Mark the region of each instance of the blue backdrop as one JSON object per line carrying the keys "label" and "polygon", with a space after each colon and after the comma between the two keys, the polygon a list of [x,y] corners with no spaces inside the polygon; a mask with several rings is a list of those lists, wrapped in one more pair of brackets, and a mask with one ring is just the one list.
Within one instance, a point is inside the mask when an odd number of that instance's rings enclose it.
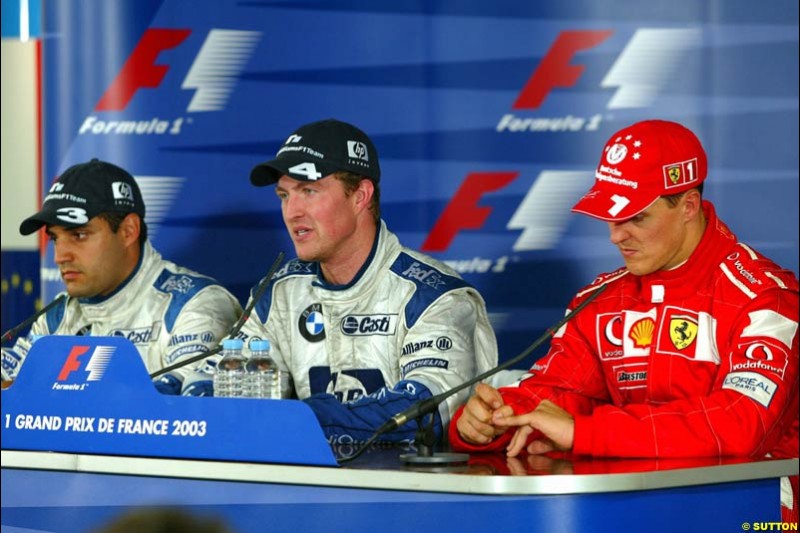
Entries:
{"label": "blue backdrop", "polygon": [[[682,122],[697,133],[709,153],[710,175],[705,194],[743,241],[798,272],[798,8],[796,0],[770,2],[683,0],[668,2],[614,1],[463,2],[281,1],[54,0],[43,3],[44,191],[59,171],[95,156],[123,166],[136,176],[145,194],[153,243],[170,259],[217,278],[244,302],[249,288],[263,275],[279,250],[293,254],[272,188],[252,188],[247,177],[254,164],[270,158],[288,134],[303,123],[333,116],[358,125],[373,138],[381,158],[383,217],[405,244],[450,262],[485,295],[500,342],[501,359],[512,357],[559,318],[571,295],[601,272],[613,270],[622,262],[608,240],[606,225],[568,212],[570,207],[590,185],[604,141],[617,129],[644,118],[661,118]],[[42,274],[44,302],[61,289],[49,249]]]}

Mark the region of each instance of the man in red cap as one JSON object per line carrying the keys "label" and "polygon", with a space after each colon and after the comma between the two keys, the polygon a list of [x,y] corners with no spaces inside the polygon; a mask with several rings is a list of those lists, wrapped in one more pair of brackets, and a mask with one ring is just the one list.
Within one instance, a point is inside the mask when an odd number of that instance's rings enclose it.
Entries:
{"label": "man in red cap", "polygon": [[[717,216],[713,204],[702,199],[702,185],[707,173],[707,158],[701,143],[691,131],[674,122],[649,119],[615,133],[606,144],[591,189],[572,210],[608,222],[611,242],[619,248],[626,267],[600,276],[571,300],[571,310],[604,284],[607,289],[554,335],[549,352],[517,384],[497,390],[482,383],[450,425],[450,441],[456,449],[472,451],[506,450],[512,458],[523,451],[537,454],[559,449],[594,456],[641,457],[739,456],[789,458],[798,455],[798,281],[796,276],[741,242]],[[781,501],[784,521],[798,520],[798,477],[782,480]]]}

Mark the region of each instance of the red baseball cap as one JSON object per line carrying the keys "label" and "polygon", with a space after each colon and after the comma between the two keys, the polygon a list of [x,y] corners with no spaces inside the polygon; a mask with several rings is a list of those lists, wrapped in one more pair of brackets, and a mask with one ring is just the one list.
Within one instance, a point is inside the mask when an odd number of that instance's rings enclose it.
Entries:
{"label": "red baseball cap", "polygon": [[636,123],[617,132],[607,141],[595,174],[595,184],[572,208],[573,212],[582,213],[605,221],[621,221],[635,216],[649,207],[661,196],[676,194],[698,186],[707,176],[707,157],[702,145],[694,133],[679,123],[660,120],[648,120]]}

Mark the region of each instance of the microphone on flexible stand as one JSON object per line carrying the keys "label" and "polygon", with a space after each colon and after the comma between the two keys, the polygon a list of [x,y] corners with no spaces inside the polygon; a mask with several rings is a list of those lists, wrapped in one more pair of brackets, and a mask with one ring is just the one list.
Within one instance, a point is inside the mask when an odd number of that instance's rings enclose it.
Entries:
{"label": "microphone on flexible stand", "polygon": [[[253,297],[237,321],[231,328],[225,338],[234,338],[239,332],[249,317],[255,305],[261,298],[273,276],[282,262],[285,254],[282,250],[276,258],[267,274],[259,284]],[[151,379],[166,373],[214,355],[222,351],[222,344],[207,352],[202,353],[156,371],[150,374]]]}
{"label": "microphone on flexible stand", "polygon": [[[340,463],[349,462],[360,456],[380,435],[395,430],[412,419],[418,419],[420,427],[418,438],[422,437],[417,454],[403,454],[399,457],[406,462],[418,464],[437,464],[457,462],[465,462],[468,458],[468,454],[452,453],[441,453],[437,455],[433,455],[433,447],[435,439],[433,435],[433,414],[441,402],[460,391],[473,385],[503,370],[524,359],[583,309],[606,289],[607,285],[603,284],[553,326],[548,329],[519,355],[455,387],[417,403],[393,416],[382,425],[376,431],[354,455],[346,458],[340,459]],[[427,415],[431,415],[431,419],[427,428],[423,428],[422,417]]]}
{"label": "microphone on flexible stand", "polygon": [[0,339],[3,343],[16,337],[18,333],[35,322],[38,318],[46,313],[67,297],[67,293],[63,293],[57,297],[46,306],[18,325],[5,332]]}

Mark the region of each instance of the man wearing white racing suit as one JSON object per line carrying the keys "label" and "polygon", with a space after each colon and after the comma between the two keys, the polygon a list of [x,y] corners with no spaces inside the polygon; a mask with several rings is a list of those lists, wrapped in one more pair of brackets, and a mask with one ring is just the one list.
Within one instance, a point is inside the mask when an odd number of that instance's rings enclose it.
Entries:
{"label": "man wearing white racing suit", "polygon": [[[312,408],[330,442],[366,441],[386,420],[417,402],[461,384],[497,364],[497,346],[482,297],[449,267],[427,256],[403,247],[380,219],[378,201],[379,168],[374,146],[361,130],[340,121],[328,120],[307,124],[291,134],[274,160],[255,167],[250,180],[257,186],[274,184],[282,205],[282,213],[299,258],[288,262],[276,275],[242,331],[249,339],[264,338],[271,340],[275,362],[291,374],[297,396]],[[444,401],[435,417],[435,430],[440,436],[456,406],[466,398],[467,390]],[[410,422],[381,438],[385,441],[413,440],[417,424]]]}
{"label": "man wearing white racing suit", "polygon": [[[27,354],[32,335],[81,335],[125,337],[136,346],[149,373],[210,350],[215,347],[241,313],[240,305],[228,291],[212,279],[163,259],[146,239],[143,202],[138,186],[131,175],[119,167],[98,160],[70,167],[54,184],[44,202],[42,210],[23,222],[20,228],[21,233],[29,234],[44,226],[55,245],[55,258],[69,295],[35,322],[28,338],[19,339],[12,349],[4,349],[2,365],[3,380],[13,380]],[[199,362],[162,375],[155,384],[158,390],[169,394],[206,395],[211,393],[210,376],[195,370]]]}

